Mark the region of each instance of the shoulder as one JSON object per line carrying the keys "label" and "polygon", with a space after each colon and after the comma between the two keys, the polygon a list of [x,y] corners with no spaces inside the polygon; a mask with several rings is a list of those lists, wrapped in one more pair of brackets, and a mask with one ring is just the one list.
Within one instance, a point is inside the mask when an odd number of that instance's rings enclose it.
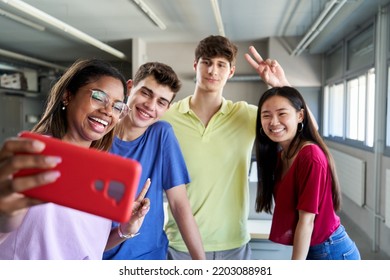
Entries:
{"label": "shoulder", "polygon": [[171,124],[164,120],[160,120],[158,121],[152,125],[151,124],[151,129],[168,130],[172,129],[172,128]]}
{"label": "shoulder", "polygon": [[310,162],[314,162],[314,161],[322,164],[326,164],[327,163],[327,159],[325,154],[323,150],[317,145],[313,143],[308,143],[304,145],[303,145],[298,154],[301,161],[303,161],[307,163]]}
{"label": "shoulder", "polygon": [[174,134],[172,125],[168,122],[164,120],[159,120],[150,126],[147,131],[149,137],[153,137],[164,138],[169,137]]}
{"label": "shoulder", "polygon": [[227,115],[231,116],[232,118],[236,120],[237,123],[244,123],[249,124],[245,126],[252,130],[253,130],[253,134],[255,134],[255,128],[257,117],[257,106],[248,103],[244,101],[242,101],[234,102],[229,100],[225,102],[225,105],[223,109],[222,107],[222,112]]}
{"label": "shoulder", "polygon": [[239,113],[237,112],[243,113],[247,113],[251,115],[256,114],[257,112],[257,106],[252,104],[250,104],[245,101],[240,101],[234,102],[230,100],[226,100],[225,103],[225,107],[231,112]]}

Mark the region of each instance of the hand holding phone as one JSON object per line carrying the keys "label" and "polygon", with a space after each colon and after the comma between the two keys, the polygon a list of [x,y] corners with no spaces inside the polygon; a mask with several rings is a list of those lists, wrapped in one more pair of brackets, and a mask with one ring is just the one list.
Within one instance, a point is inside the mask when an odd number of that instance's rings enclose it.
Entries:
{"label": "hand holding phone", "polygon": [[[37,139],[45,143],[47,147],[40,153],[46,155],[59,156],[62,158],[62,162],[52,169],[61,172],[61,176],[54,182],[21,192],[27,196],[69,207],[107,218],[119,222],[125,222],[129,220],[131,216],[135,195],[139,182],[142,169],[140,163],[136,161],[93,149],[82,147],[50,137],[30,132],[23,132],[18,136],[28,138]],[[44,171],[41,169],[25,169],[13,175],[17,177],[38,173]]]}

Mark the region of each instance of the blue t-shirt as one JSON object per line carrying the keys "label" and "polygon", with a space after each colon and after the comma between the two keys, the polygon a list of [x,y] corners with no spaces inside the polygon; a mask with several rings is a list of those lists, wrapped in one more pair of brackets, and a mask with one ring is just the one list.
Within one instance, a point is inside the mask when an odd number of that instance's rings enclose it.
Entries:
{"label": "blue t-shirt", "polygon": [[[124,259],[155,260],[166,259],[168,240],[163,228],[164,224],[163,191],[179,185],[186,184],[190,181],[188,172],[177,140],[170,124],[164,121],[159,121],[149,127],[142,136],[133,141],[123,141],[116,137],[115,138],[111,149],[111,153],[139,161],[142,166],[142,172],[137,194],[138,195],[147,179],[151,178],[151,185],[146,196],[151,200],[150,210],[146,216],[140,231],[139,235],[122,243],[114,248],[107,251],[103,254],[103,259]],[[113,227],[117,227],[117,223],[113,223]]]}

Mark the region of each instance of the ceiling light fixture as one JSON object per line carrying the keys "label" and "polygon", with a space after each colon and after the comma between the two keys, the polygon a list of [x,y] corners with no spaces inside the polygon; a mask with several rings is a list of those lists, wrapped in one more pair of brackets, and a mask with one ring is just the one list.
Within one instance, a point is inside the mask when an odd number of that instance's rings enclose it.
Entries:
{"label": "ceiling light fixture", "polygon": [[152,10],[143,0],[132,0],[140,9],[153,23],[161,29],[164,30],[166,29],[166,25],[164,23]]}
{"label": "ceiling light fixture", "polygon": [[0,49],[0,56],[3,56],[19,60],[47,67],[59,70],[66,70],[67,68],[61,65],[59,65],[42,60],[31,57],[17,53],[2,49]]}
{"label": "ceiling light fixture", "polygon": [[29,20],[25,19],[21,17],[0,9],[0,15],[13,20],[17,22],[25,25],[35,29],[39,31],[44,31],[45,29],[45,27],[41,25],[35,23]]}
{"label": "ceiling light fixture", "polygon": [[219,35],[224,36],[225,36],[225,33],[222,18],[221,13],[219,7],[218,0],[210,0],[213,10],[214,15],[217,25],[219,33]]}
{"label": "ceiling light fixture", "polygon": [[123,53],[102,42],[79,30],[38,9],[22,1],[18,0],[3,0],[1,1],[23,12],[28,14],[33,17],[50,25],[57,28],[66,33],[83,41],[108,53],[121,59],[126,60],[126,55]]}

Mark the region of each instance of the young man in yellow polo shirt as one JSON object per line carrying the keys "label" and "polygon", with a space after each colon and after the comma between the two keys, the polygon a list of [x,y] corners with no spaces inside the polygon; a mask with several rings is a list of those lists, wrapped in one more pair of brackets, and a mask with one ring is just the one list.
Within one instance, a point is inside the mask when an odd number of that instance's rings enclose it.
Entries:
{"label": "young man in yellow polo shirt", "polygon": [[[193,213],[200,231],[207,259],[251,259],[251,251],[249,246],[250,236],[247,227],[249,204],[248,173],[255,134],[257,107],[242,101],[235,103],[223,98],[223,90],[226,83],[234,74],[237,47],[225,37],[219,36],[209,36],[201,41],[196,48],[194,66],[196,73],[196,84],[194,94],[172,105],[163,118],[171,123],[178,139],[190,174],[191,180],[187,187],[187,191]],[[264,81],[274,85],[288,85],[282,68],[274,61],[268,60],[264,61],[252,46],[250,50],[254,59],[246,54],[246,59],[257,71]],[[191,259],[176,224],[170,212],[166,229],[169,241],[168,259]]]}

